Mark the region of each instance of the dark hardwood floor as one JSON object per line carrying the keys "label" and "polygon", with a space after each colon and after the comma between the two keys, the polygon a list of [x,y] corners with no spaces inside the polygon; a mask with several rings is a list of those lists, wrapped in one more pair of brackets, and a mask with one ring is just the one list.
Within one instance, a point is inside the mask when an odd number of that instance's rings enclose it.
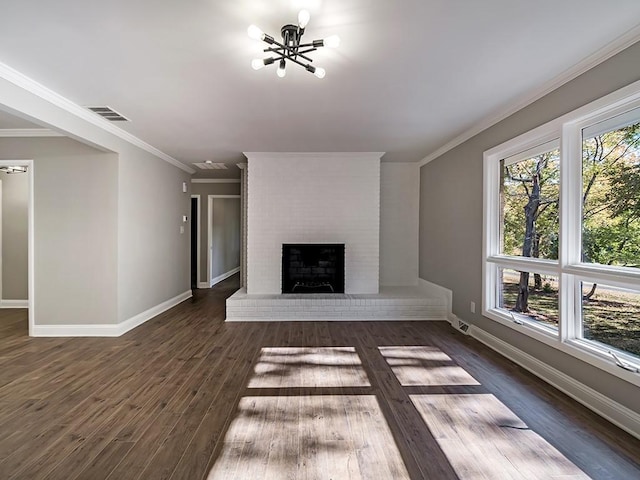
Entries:
{"label": "dark hardwood floor", "polygon": [[578,479],[640,479],[640,442],[482,345],[441,322],[355,322],[224,323],[224,299],[237,289],[237,275],[210,290],[197,290],[194,297],[119,338],[28,338],[26,310],[0,310],[0,478],[5,479],[345,479]]}

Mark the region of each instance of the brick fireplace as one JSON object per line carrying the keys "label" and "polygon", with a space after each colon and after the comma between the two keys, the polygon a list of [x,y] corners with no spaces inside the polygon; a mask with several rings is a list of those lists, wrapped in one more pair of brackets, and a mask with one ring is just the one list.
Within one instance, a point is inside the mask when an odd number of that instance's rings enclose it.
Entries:
{"label": "brick fireplace", "polygon": [[379,292],[380,202],[380,153],[247,153],[247,273],[246,286],[248,294],[282,294],[282,244],[344,244],[344,293],[375,294]]}
{"label": "brick fireplace", "polygon": [[448,300],[441,295],[430,296],[418,282],[418,216],[419,176],[416,164],[380,164],[381,153],[245,153],[248,159],[243,175],[244,220],[243,287],[226,300],[226,321],[383,320],[408,320],[447,319]]}
{"label": "brick fireplace", "polygon": [[323,293],[344,293],[344,244],[282,244],[282,294],[296,293],[302,294]]}

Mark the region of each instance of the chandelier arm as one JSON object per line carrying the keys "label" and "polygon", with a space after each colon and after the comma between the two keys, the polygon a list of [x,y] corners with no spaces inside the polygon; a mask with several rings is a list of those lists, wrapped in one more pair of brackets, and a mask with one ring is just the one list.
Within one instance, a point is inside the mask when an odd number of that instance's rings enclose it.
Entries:
{"label": "chandelier arm", "polygon": [[274,52],[278,54],[283,54],[285,51],[285,49],[277,47],[273,47],[271,48],[267,48],[262,51],[267,52]]}
{"label": "chandelier arm", "polygon": [[299,53],[301,52],[299,52],[292,55],[287,54],[285,55],[288,59],[292,59],[292,60],[296,57],[300,57],[310,62],[314,61],[310,58],[304,55],[305,52]]}
{"label": "chandelier arm", "polygon": [[[271,37],[270,36],[270,41],[263,40],[264,42],[268,44],[272,44],[276,45],[282,49],[288,50],[291,48],[277,41]],[[274,48],[273,46],[272,48]]]}
{"label": "chandelier arm", "polygon": [[304,63],[299,61],[296,59],[291,57],[287,57],[287,59],[301,66],[306,69],[308,68],[306,67],[310,67],[312,66],[308,64],[304,64]]}
{"label": "chandelier arm", "polygon": [[298,52],[298,55],[301,56],[309,61],[313,61],[313,60],[307,57],[304,57],[304,54],[312,52],[317,50],[317,48],[312,48],[310,49],[301,51],[303,52]]}
{"label": "chandelier arm", "polygon": [[310,62],[314,60],[304,54],[314,50],[308,50],[301,52],[295,52],[291,49],[287,48],[275,47],[271,47],[263,50],[266,52],[273,52],[283,56],[287,58],[291,59],[295,56],[298,56]]}
{"label": "chandelier arm", "polygon": [[298,47],[300,48],[313,47],[316,49],[323,46],[323,45],[318,44],[323,41],[322,40],[318,41],[317,40],[315,41],[303,44],[299,44]]}

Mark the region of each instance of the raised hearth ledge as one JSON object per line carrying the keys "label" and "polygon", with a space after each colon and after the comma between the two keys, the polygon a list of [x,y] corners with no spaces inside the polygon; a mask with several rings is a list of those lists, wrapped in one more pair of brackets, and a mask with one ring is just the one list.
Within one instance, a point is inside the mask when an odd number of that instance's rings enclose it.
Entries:
{"label": "raised hearth ledge", "polygon": [[443,297],[428,297],[420,287],[381,287],[379,294],[320,294],[248,295],[243,287],[226,300],[226,321],[353,321],[382,320],[386,321],[429,320],[447,320],[447,299]]}

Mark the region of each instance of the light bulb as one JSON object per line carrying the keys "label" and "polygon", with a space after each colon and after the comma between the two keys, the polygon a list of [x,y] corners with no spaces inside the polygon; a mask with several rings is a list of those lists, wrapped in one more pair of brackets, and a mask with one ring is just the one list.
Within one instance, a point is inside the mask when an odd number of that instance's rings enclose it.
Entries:
{"label": "light bulb", "polygon": [[255,70],[259,70],[263,68],[264,68],[265,64],[263,59],[253,59],[251,63],[252,68]]}
{"label": "light bulb", "polygon": [[277,70],[277,73],[278,77],[283,78],[285,77],[286,73],[286,65],[284,59],[282,59],[279,64],[279,66]]}
{"label": "light bulb", "polygon": [[299,12],[298,17],[298,24],[301,29],[305,28],[309,22],[310,18],[310,14],[308,10],[303,9]]}
{"label": "light bulb", "polygon": [[340,44],[340,37],[337,35],[333,35],[328,37],[323,40],[323,46],[330,48],[337,48]]}
{"label": "light bulb", "polygon": [[314,74],[317,77],[321,79],[325,77],[326,73],[325,69],[324,69],[320,67],[316,67]]}
{"label": "light bulb", "polygon": [[248,28],[247,32],[249,37],[255,40],[262,40],[264,34],[262,30],[258,27],[257,26],[252,24]]}

